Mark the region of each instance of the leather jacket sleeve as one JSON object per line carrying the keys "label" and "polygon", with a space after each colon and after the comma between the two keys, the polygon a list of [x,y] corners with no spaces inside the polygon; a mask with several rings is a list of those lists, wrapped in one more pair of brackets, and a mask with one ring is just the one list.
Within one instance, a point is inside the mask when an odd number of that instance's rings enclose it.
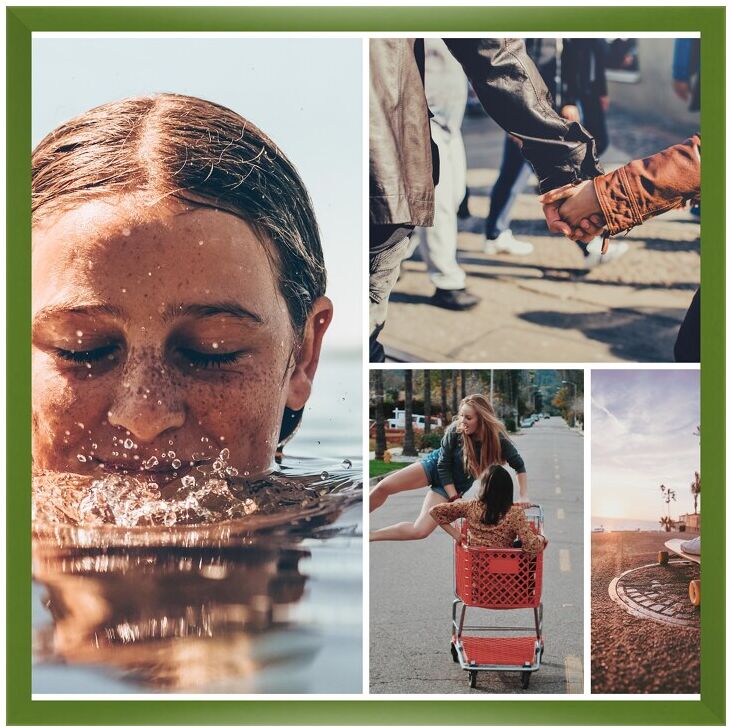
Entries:
{"label": "leather jacket sleeve", "polygon": [[523,155],[531,164],[537,175],[542,193],[565,184],[574,183],[603,173],[596,156],[594,140],[580,124],[563,120],[554,110],[546,87],[536,67],[526,52],[524,42],[520,39],[493,38],[467,39],[445,38],[444,42],[463,68],[485,110],[506,131],[520,141]]}
{"label": "leather jacket sleeve", "polygon": [[596,177],[593,182],[600,205],[606,221],[608,233],[614,235],[643,223],[647,219],[672,209],[682,207],[689,201],[697,201],[700,197],[701,173],[701,143],[700,134],[696,134],[682,143],[675,145],[645,159],[633,161],[611,173]]}

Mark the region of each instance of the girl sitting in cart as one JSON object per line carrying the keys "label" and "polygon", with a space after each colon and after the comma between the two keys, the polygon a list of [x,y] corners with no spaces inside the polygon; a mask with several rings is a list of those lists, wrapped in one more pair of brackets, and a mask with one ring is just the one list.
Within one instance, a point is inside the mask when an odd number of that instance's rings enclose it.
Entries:
{"label": "girl sitting in cart", "polygon": [[425,539],[438,525],[430,516],[429,511],[434,505],[457,500],[472,486],[473,482],[492,467],[507,462],[518,474],[519,494],[522,501],[528,500],[526,467],[523,460],[509,438],[503,423],[496,415],[488,398],[480,394],[472,394],[462,400],[457,420],[446,429],[440,448],[430,453],[423,459],[387,476],[370,491],[370,512],[380,507],[391,494],[423,487],[429,487],[419,517],[413,522],[403,522],[370,532],[370,541]]}
{"label": "girl sitting in cart", "polygon": [[524,552],[536,554],[545,548],[547,542],[544,536],[536,533],[531,527],[521,506],[513,504],[513,481],[507,470],[501,466],[495,466],[482,476],[478,498],[470,500],[463,500],[435,505],[430,509],[429,514],[436,524],[441,525],[457,542],[461,542],[461,531],[449,524],[461,518],[467,519],[467,545],[494,548],[511,548],[518,539]]}

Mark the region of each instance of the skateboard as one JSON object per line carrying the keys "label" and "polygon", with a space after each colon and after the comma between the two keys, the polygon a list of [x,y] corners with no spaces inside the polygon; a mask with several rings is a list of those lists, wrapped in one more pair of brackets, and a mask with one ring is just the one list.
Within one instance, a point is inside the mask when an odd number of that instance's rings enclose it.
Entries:
{"label": "skateboard", "polygon": [[[669,564],[669,551],[681,558],[700,565],[701,561],[700,555],[686,553],[681,548],[681,544],[687,541],[683,539],[672,539],[665,542],[664,547],[668,550],[659,551],[658,556],[658,561],[660,565],[665,566]],[[700,580],[691,580],[689,584],[689,597],[692,604],[696,607],[700,606],[701,600],[701,595]]]}

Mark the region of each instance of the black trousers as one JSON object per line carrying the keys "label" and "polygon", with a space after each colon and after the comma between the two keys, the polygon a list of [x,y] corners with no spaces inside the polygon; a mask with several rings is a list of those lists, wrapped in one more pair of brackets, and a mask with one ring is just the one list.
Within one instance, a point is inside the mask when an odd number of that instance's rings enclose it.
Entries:
{"label": "black trousers", "polygon": [[676,362],[691,363],[696,363],[700,362],[700,289],[698,289],[695,294],[684,318],[677,337],[674,348],[674,357]]}

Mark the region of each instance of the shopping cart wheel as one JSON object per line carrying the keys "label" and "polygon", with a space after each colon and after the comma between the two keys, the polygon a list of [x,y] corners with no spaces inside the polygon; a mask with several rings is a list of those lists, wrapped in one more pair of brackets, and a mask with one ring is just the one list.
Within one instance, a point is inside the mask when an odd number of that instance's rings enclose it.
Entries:
{"label": "shopping cart wheel", "polygon": [[699,607],[701,602],[701,597],[700,580],[692,580],[689,584],[689,597],[691,602],[694,607]]}
{"label": "shopping cart wheel", "polygon": [[455,663],[458,663],[459,661],[457,650],[454,644],[451,644],[451,652],[452,658]]}
{"label": "shopping cart wheel", "polygon": [[469,670],[468,673],[468,679],[469,687],[471,688],[475,688],[476,684],[477,670]]}
{"label": "shopping cart wheel", "polygon": [[521,675],[521,683],[523,689],[528,689],[530,681],[531,675],[531,671],[524,671]]}

